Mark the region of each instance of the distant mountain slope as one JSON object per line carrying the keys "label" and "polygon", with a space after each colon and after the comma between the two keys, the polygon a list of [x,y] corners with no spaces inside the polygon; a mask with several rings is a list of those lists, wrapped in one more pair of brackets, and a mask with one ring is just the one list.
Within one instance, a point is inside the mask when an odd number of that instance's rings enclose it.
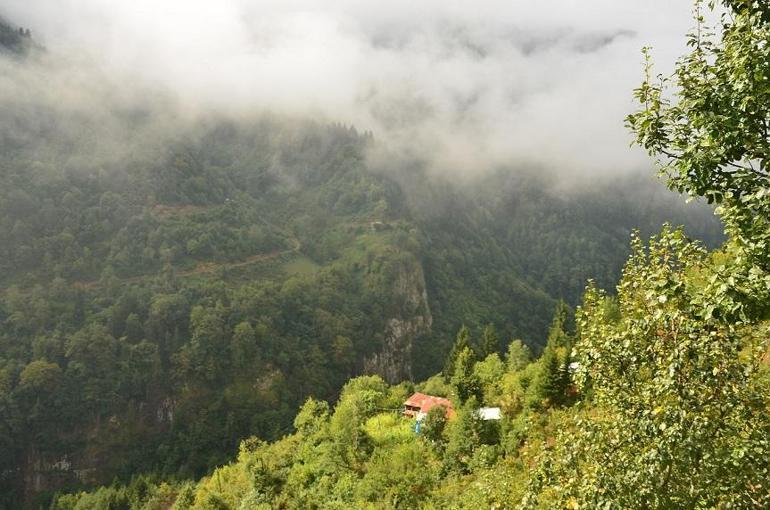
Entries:
{"label": "distant mountain slope", "polygon": [[[592,279],[605,288],[612,289],[628,256],[631,230],[639,229],[644,236],[658,232],[664,222],[687,225],[688,234],[714,248],[722,242],[721,226],[709,207],[695,203],[689,204],[651,177],[623,173],[616,179],[596,179],[592,187],[581,190],[565,190],[558,187],[553,177],[520,171],[490,175],[460,188],[448,184],[441,186],[432,181],[423,186],[413,181],[403,187],[409,191],[410,215],[419,226],[429,299],[434,319],[434,334],[445,352],[448,342],[463,323],[478,332],[490,321],[506,334],[500,348],[511,338],[520,337],[537,349],[544,344],[550,314],[559,298],[574,306],[579,304],[587,280]],[[418,344],[415,370],[424,378],[436,370],[435,362],[420,366],[417,360],[435,360],[435,343]]]}
{"label": "distant mountain slope", "polygon": [[[164,148],[91,168],[81,154],[76,168],[48,145],[29,144],[0,156],[0,243],[4,292],[0,310],[0,372],[12,425],[3,447],[6,470],[22,469],[22,480],[39,479],[37,490],[105,481],[115,474],[157,470],[198,475],[230,455],[244,436],[276,437],[285,431],[297,406],[308,394],[331,399],[347,377],[364,372],[377,372],[392,381],[423,377],[438,370],[456,329],[465,322],[477,333],[483,324],[494,321],[502,333],[541,346],[557,298],[574,303],[587,276],[606,284],[617,274],[626,255],[628,232],[634,226],[689,219],[673,200],[661,201],[672,208],[641,209],[600,188],[586,196],[557,197],[524,176],[514,188],[481,183],[477,190],[442,189],[429,214],[413,205],[415,191],[437,188],[429,180],[406,191],[397,181],[367,173],[364,152],[371,139],[346,128],[269,121],[248,126],[222,121],[161,142]],[[655,187],[632,184],[641,204],[652,199]],[[54,468],[64,458],[73,466],[66,474]],[[703,222],[710,212],[701,209],[693,218]],[[714,233],[706,219],[700,233]]]}
{"label": "distant mountain slope", "polygon": [[268,117],[182,119],[159,97],[144,96],[141,103],[113,99],[121,95],[95,79],[74,90],[88,100],[66,104],[41,72],[39,82],[27,81],[24,95],[0,95],[0,353],[0,484],[9,501],[33,501],[36,495],[62,487],[88,486],[142,471],[193,477],[230,458],[243,437],[277,438],[288,430],[297,407],[309,395],[333,401],[349,376],[376,372],[390,381],[423,378],[440,368],[457,329],[465,322],[476,334],[485,323],[494,322],[505,341],[515,336],[536,347],[542,344],[558,298],[576,305],[587,277],[610,286],[628,254],[628,234],[635,225],[652,232],[665,220],[691,225],[696,235],[717,242],[720,229],[706,207],[685,208],[652,181],[624,180],[579,193],[557,194],[551,182],[524,172],[499,173],[460,187],[417,172],[376,173],[367,165],[367,152],[377,140],[350,127]]}

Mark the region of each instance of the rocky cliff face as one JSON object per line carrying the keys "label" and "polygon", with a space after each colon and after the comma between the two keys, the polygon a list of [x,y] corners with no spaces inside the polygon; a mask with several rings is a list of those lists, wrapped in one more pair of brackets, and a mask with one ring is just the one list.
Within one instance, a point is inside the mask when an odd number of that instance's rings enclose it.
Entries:
{"label": "rocky cliff face", "polygon": [[[92,486],[108,483],[115,470],[114,459],[126,456],[125,445],[121,444],[120,437],[126,434],[157,433],[169,431],[173,424],[176,403],[168,396],[153,402],[132,402],[123,416],[114,415],[105,420],[99,419],[95,420],[86,432],[87,442],[83,443],[68,436],[60,438],[56,447],[46,446],[31,442],[24,453],[17,471],[0,473],[0,478],[4,477],[13,481],[24,502],[29,503],[40,493],[57,491],[64,487]],[[24,506],[20,500],[19,507]]]}
{"label": "rocky cliff face", "polygon": [[422,267],[416,260],[401,261],[396,269],[392,287],[393,293],[392,316],[387,319],[382,349],[364,361],[365,373],[381,375],[389,384],[412,379],[412,352],[415,341],[421,336],[429,333],[433,322],[429,306],[424,275]]}

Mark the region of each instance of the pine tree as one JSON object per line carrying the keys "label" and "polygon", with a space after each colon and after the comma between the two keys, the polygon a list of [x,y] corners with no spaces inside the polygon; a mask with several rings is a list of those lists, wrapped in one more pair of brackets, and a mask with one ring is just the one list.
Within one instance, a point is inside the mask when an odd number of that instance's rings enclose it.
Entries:
{"label": "pine tree", "polygon": [[496,330],[493,324],[490,323],[484,328],[480,343],[480,358],[483,359],[490,355],[498,352],[498,338]]}
{"label": "pine tree", "polygon": [[548,347],[541,358],[541,370],[538,382],[537,392],[540,400],[545,401],[550,405],[557,405],[562,402],[566,388],[564,376],[564,366],[560,359],[556,349]]}
{"label": "pine tree", "polygon": [[540,400],[546,402],[550,405],[559,405],[564,402],[567,389],[570,383],[568,368],[571,345],[572,341],[570,336],[565,332],[565,328],[568,315],[568,307],[563,301],[559,301],[557,305],[549,332],[545,349],[540,360],[541,370],[538,380],[537,394]]}
{"label": "pine tree", "polygon": [[471,397],[481,400],[481,384],[474,371],[475,360],[475,355],[470,347],[465,347],[459,354],[456,360],[455,365],[451,379],[451,383],[455,390],[459,403],[463,404]]}
{"label": "pine tree", "polygon": [[566,332],[569,309],[565,302],[560,300],[557,304],[547,338],[546,344],[555,348],[562,347],[569,348],[571,341],[570,337]]}
{"label": "pine tree", "polygon": [[447,380],[451,379],[454,372],[456,361],[460,353],[467,348],[471,349],[471,340],[470,331],[464,324],[458,332],[454,343],[445,361],[445,364],[443,372],[444,376]]}

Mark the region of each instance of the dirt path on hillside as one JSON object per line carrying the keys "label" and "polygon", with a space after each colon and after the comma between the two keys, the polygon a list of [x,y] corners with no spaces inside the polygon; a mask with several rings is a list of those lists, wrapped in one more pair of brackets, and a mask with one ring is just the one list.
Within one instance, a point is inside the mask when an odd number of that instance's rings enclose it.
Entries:
{"label": "dirt path on hillside", "polygon": [[[301,241],[293,235],[286,232],[276,227],[265,220],[260,220],[273,229],[284,232],[292,246],[288,249],[284,250],[275,250],[268,253],[253,255],[237,261],[231,262],[200,262],[192,269],[181,271],[174,273],[178,277],[186,277],[203,274],[212,273],[220,269],[225,270],[242,267],[255,263],[274,259],[288,254],[299,253],[301,249]],[[72,286],[79,289],[86,290],[97,288],[101,286],[100,280],[94,280],[92,281],[76,281],[72,283]],[[121,284],[125,284],[136,283],[144,279],[157,275],[156,273],[147,274],[118,279]]]}
{"label": "dirt path on hillside", "polygon": [[[219,270],[225,270],[243,267],[255,263],[266,261],[290,254],[301,252],[301,241],[290,232],[271,223],[263,218],[258,219],[273,231],[282,232],[292,246],[285,250],[275,250],[268,253],[258,254],[233,262],[200,262],[192,269],[176,272],[176,277],[187,277],[215,272]],[[203,211],[207,207],[197,206],[173,206],[157,205],[152,208],[152,213],[161,218],[167,218],[175,216],[184,216]],[[387,222],[371,218],[366,218],[346,223],[347,227],[366,227],[375,232],[390,229],[391,225]],[[102,285],[100,279],[90,281],[76,281],[72,283],[73,287],[84,290],[96,289]],[[156,272],[141,275],[117,279],[122,284],[136,283],[149,277],[156,276]]]}

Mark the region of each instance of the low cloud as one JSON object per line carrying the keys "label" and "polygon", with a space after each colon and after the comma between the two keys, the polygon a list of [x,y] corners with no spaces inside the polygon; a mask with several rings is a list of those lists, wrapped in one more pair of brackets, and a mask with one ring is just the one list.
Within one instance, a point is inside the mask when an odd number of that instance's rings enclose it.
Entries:
{"label": "low cloud", "polygon": [[[575,178],[650,167],[645,154],[628,147],[630,137],[623,126],[623,118],[633,107],[631,92],[641,78],[641,46],[652,45],[663,69],[684,49],[684,34],[691,25],[689,2],[592,0],[557,0],[542,2],[491,1],[476,3],[441,0],[375,2],[348,0],[321,2],[306,0],[260,1],[135,0],[129,3],[100,0],[5,0],[0,12],[16,23],[33,29],[33,34],[64,67],[85,62],[124,91],[116,94],[136,100],[149,90],[160,90],[190,114],[220,112],[229,115],[250,115],[266,111],[353,124],[359,129],[372,131],[380,143],[379,162],[391,158],[421,159],[436,172],[471,176],[502,167],[548,168]],[[64,102],[82,95],[67,89],[78,83],[57,83],[55,92]]]}

